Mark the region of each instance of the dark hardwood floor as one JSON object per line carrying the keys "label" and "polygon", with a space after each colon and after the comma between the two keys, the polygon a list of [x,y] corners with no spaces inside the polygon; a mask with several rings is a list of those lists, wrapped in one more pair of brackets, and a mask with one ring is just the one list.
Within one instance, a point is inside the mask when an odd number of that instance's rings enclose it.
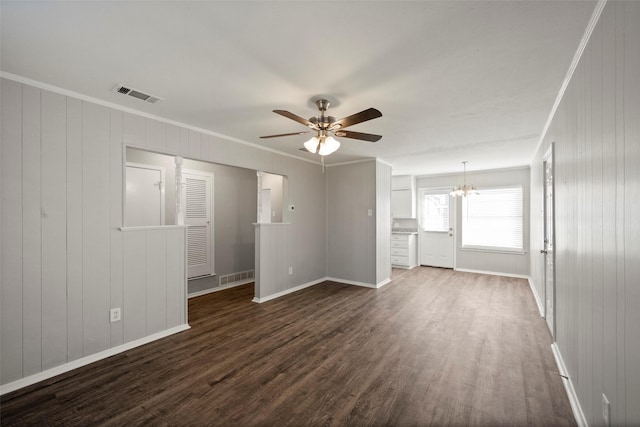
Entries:
{"label": "dark hardwood floor", "polygon": [[327,282],[263,304],[252,303],[253,285],[247,285],[189,300],[189,318],[192,329],[3,396],[0,411],[2,425],[138,425],[309,426],[540,425],[576,425],[551,352],[551,339],[525,280],[458,272],[452,270],[421,267],[410,271],[394,270],[393,282],[378,290]]}

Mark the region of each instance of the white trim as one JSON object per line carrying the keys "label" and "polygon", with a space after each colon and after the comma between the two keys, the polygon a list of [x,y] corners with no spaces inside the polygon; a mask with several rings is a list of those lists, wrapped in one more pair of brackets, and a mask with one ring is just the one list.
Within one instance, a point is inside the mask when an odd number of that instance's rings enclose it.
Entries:
{"label": "white trim", "polygon": [[507,277],[519,278],[523,279],[527,279],[530,277],[527,275],[515,274],[511,273],[497,272],[480,270],[468,269],[458,268],[454,268],[455,271],[482,274],[491,275]]}
{"label": "white trim", "polygon": [[228,284],[220,286],[215,288],[211,288],[187,294],[189,299],[201,296],[220,291],[251,283],[255,281],[254,277],[249,279],[246,279],[242,281],[236,282],[231,283],[233,284]]}
{"label": "white trim", "polygon": [[544,318],[544,306],[538,294],[537,290],[531,277],[526,278],[528,279],[529,285],[533,295],[540,314],[540,316]]}
{"label": "white trim", "polygon": [[122,227],[118,227],[119,230],[123,232],[136,231],[160,230],[179,229],[184,229],[188,228],[188,225],[164,225],[160,226],[142,226]]}
{"label": "white trim", "polygon": [[520,249],[515,249],[511,250],[507,248],[488,247],[476,246],[458,246],[460,251],[480,252],[493,253],[507,254],[518,255],[526,255],[527,251]]}
{"label": "white trim", "polygon": [[588,23],[586,30],[575,53],[553,105],[542,131],[539,141],[533,154],[534,158],[542,145],[557,110],[563,98],[565,93],[589,40],[594,29],[607,2],[607,0],[598,0],[593,13]]}
{"label": "white trim", "polygon": [[124,344],[78,359],[12,382],[4,385],[0,386],[0,396],[31,385],[84,366],[129,350],[189,329],[191,327],[187,324],[183,324]]}
{"label": "white trim", "polygon": [[392,164],[385,161],[380,158],[376,158],[376,161],[388,166],[392,168],[393,170],[393,166]]}
{"label": "white trim", "polygon": [[569,400],[576,423],[580,426],[588,427],[588,423],[583,412],[573,384],[570,378],[560,351],[556,343],[552,343],[551,347],[559,372],[562,377],[563,384]]}
{"label": "white trim", "polygon": [[[0,77],[4,78],[45,90],[100,105],[110,108],[144,117],[198,132],[245,145],[262,150],[314,164],[320,165],[322,163],[302,157],[297,156],[270,148],[219,133],[183,123],[127,107],[111,102],[85,95],[49,84],[41,82],[0,70]],[[105,93],[111,94],[111,91]]]}
{"label": "white trim", "polygon": [[254,297],[252,301],[256,303],[263,303],[298,291],[318,284],[323,282],[329,279],[325,278],[322,278],[317,280],[305,283],[296,287],[272,294],[268,296],[259,298],[260,297]]}
{"label": "white trim", "polygon": [[253,223],[254,226],[286,226],[291,225],[291,223],[285,222],[281,223]]}
{"label": "white trim", "polygon": [[331,164],[325,164],[325,167],[329,168],[330,167],[348,165],[361,163],[379,161],[378,159],[374,158],[368,158],[366,159],[362,159],[337,163]]}
{"label": "white trim", "polygon": [[[529,169],[532,167],[529,165],[521,165],[517,166],[503,168],[481,169],[471,171],[467,170],[466,174],[479,174],[493,172],[509,171],[518,170]],[[416,178],[416,185],[418,179],[423,178],[443,177],[448,176],[453,176],[464,175],[458,172],[446,172],[444,173],[416,175],[413,176]],[[424,188],[423,186],[418,188]]]}
{"label": "white trim", "polygon": [[389,277],[377,283],[376,288],[380,288],[392,282],[391,278]]}
{"label": "white trim", "polygon": [[384,286],[386,283],[378,285],[362,282],[343,279],[330,277],[327,277],[326,280],[345,284],[363,287],[369,288],[376,289],[379,287]]}

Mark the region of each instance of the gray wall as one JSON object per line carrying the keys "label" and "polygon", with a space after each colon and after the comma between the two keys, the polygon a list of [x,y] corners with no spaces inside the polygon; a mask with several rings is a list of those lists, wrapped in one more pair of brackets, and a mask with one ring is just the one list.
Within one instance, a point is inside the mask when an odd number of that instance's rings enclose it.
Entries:
{"label": "gray wall", "polygon": [[[127,304],[127,271],[123,271],[123,250],[127,250],[127,265],[145,265],[149,252],[130,249],[140,245],[136,238],[126,239],[118,227],[122,225],[123,178],[123,150],[126,145],[203,161],[230,165],[288,176],[288,203],[296,203],[296,213],[283,213],[291,231],[290,244],[292,249],[285,264],[295,266],[289,287],[320,279],[326,275],[326,240],[325,181],[320,165],[226,140],[206,133],[103,106],[1,78],[2,137],[1,158],[1,285],[1,380],[4,384],[128,342],[129,338],[149,333],[135,324],[130,335],[123,335],[122,324],[109,323],[109,308]],[[141,290],[136,288],[132,301],[141,301]],[[145,279],[141,272],[132,271],[138,282]],[[183,259],[180,254],[167,251],[167,257]]]}
{"label": "gray wall", "polygon": [[[214,210],[213,214],[214,232],[214,264],[217,277],[213,280],[207,279],[198,279],[189,281],[189,293],[200,291],[219,286],[218,276],[254,269],[254,240],[255,236],[253,223],[256,223],[257,201],[257,180],[256,171],[206,162],[184,159],[183,169],[199,170],[214,173]],[[164,167],[166,171],[165,182],[165,224],[175,224],[175,170],[174,157],[137,149],[127,148],[126,153],[128,162],[157,165]]]}
{"label": "gray wall", "polygon": [[[456,256],[456,268],[516,275],[528,276],[530,259],[529,254],[518,254],[472,251],[460,249],[461,245],[461,229],[462,217],[461,202],[456,210],[456,242],[455,246]],[[530,183],[530,172],[528,167],[522,168],[466,173],[466,182],[474,185],[479,189],[503,186],[522,185],[524,201],[524,250],[527,251],[529,246],[529,205]],[[424,188],[448,188],[463,183],[463,174],[450,174],[434,176],[423,176],[417,178],[417,189]]]}
{"label": "gray wall", "polygon": [[544,296],[542,258],[537,252],[542,246],[542,158],[550,143],[555,142],[556,266],[556,312],[557,343],[588,425],[602,425],[601,396],[604,392],[611,404],[611,425],[640,425],[640,113],[640,2],[607,2],[532,165],[532,269],[531,274],[538,294]]}
{"label": "gray wall", "polygon": [[[327,189],[327,206],[328,224],[327,273],[329,277],[375,285],[376,279],[376,161],[371,161],[330,167],[326,169]],[[368,216],[368,209],[372,209],[372,216]]]}

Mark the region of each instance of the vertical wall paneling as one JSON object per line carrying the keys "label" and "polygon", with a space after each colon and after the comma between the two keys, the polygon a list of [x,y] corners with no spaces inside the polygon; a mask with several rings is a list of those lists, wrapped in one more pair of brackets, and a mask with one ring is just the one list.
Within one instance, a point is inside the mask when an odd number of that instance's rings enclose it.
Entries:
{"label": "vertical wall paneling", "polygon": [[200,133],[189,129],[188,138],[188,153],[187,157],[194,159],[201,159],[201,137]]}
{"label": "vertical wall paneling", "polygon": [[21,378],[23,374],[23,324],[23,299],[22,255],[23,251],[22,220],[22,86],[14,82],[3,80],[0,88],[2,96],[1,109],[1,169],[2,189],[1,230],[2,235],[0,300],[1,308],[0,374],[3,383]]}
{"label": "vertical wall paneling", "polygon": [[383,282],[391,277],[391,202],[391,176],[392,172],[391,167],[380,162],[376,162],[376,208],[375,212],[376,224],[376,284]]}
{"label": "vertical wall paneling", "polygon": [[[602,117],[601,140],[603,197],[602,208],[603,243],[602,248],[603,257],[602,296],[603,324],[603,341],[601,355],[603,365],[602,369],[603,389],[611,404],[611,425],[618,425],[617,416],[620,412],[618,408],[617,385],[617,360],[611,354],[616,352],[617,341],[616,332],[616,310],[610,309],[616,306],[616,211],[616,167],[615,114],[615,70],[616,66],[615,55],[615,11],[610,8],[606,8],[601,15],[601,53],[602,63],[601,74]],[[594,60],[594,66],[598,66]]]}
{"label": "vertical wall paneling", "polygon": [[23,317],[22,321],[23,349],[23,375],[28,375],[42,371],[42,366],[42,260],[42,234],[41,217],[44,212],[41,211],[41,123],[41,90],[31,87],[23,87],[22,94],[22,246],[22,267],[23,275],[22,279]]}
{"label": "vertical wall paneling", "polygon": [[141,255],[146,255],[146,231],[124,232],[124,285],[123,296],[122,319],[124,330],[124,338],[125,342],[131,341],[145,336],[146,326],[146,257],[141,259]]}
{"label": "vertical wall paneling", "polygon": [[174,125],[167,124],[165,128],[166,132],[166,138],[165,136],[166,144],[166,152],[173,155],[177,154],[180,150],[180,128]]}
{"label": "vertical wall paneling", "polygon": [[[123,224],[123,199],[122,195],[123,183],[123,113],[111,109],[110,114],[110,219],[109,235],[110,239],[110,308],[122,308],[123,300],[123,235],[119,229]],[[124,336],[123,321],[110,323],[110,347],[116,346],[124,343]]]}
{"label": "vertical wall paneling", "polygon": [[149,119],[145,120],[146,126],[146,141],[145,146],[155,151],[164,152],[166,151],[166,139],[167,135],[166,128],[167,124],[154,120]]}
{"label": "vertical wall paneling", "polygon": [[42,95],[42,164],[42,366],[44,370],[67,362],[67,315],[66,228],[67,224],[66,195],[66,97],[43,90]]}
{"label": "vertical wall paneling", "polygon": [[[640,47],[640,3],[619,1],[606,3],[542,144],[532,163],[536,168],[551,141],[556,142],[556,198],[557,344],[586,422],[590,425],[603,425],[601,401],[603,392],[610,403],[610,425],[636,425],[640,423],[640,332],[640,281],[640,222],[637,215],[640,210]],[[532,221],[542,221],[532,211]],[[532,230],[541,224],[532,225]]]}
{"label": "vertical wall paneling", "polygon": [[624,25],[626,41],[624,53],[625,69],[624,91],[625,155],[625,191],[624,195],[625,205],[625,258],[629,260],[625,265],[625,288],[626,292],[625,305],[625,351],[627,387],[626,392],[626,416],[629,423],[640,424],[640,326],[640,262],[640,172],[640,3],[630,2],[625,5],[625,18]]}
{"label": "vertical wall paneling", "polygon": [[623,196],[625,192],[625,138],[624,117],[625,81],[624,77],[627,72],[625,68],[625,14],[625,2],[617,2],[604,9],[614,9],[615,17],[615,48],[615,95],[615,125],[616,181],[615,223],[616,227],[616,294],[617,298],[615,307],[617,316],[616,337],[617,379],[618,399],[615,403],[616,412],[614,416],[620,426],[627,423],[626,392],[626,380],[625,325],[626,317],[625,250],[625,240],[626,236],[625,223],[625,201]]}
{"label": "vertical wall paneling", "polygon": [[74,360],[83,356],[83,338],[84,334],[83,321],[83,203],[82,129],[82,102],[73,98],[67,98],[67,123],[66,176],[66,216],[67,271],[67,354],[68,360]]}
{"label": "vertical wall paneling", "polygon": [[184,128],[180,128],[179,131],[179,150],[177,154],[184,157],[189,157],[189,130]]}
{"label": "vertical wall paneling", "polygon": [[84,102],[83,107],[82,137],[83,169],[83,298],[84,354],[92,354],[108,348],[110,340],[109,316],[110,294],[109,232],[110,218],[109,202],[110,178],[109,164],[110,158],[110,114],[107,108]]}
{"label": "vertical wall paneling", "polygon": [[166,258],[167,248],[166,231],[162,230],[147,230],[146,248],[146,335],[152,334],[166,329],[167,299],[166,301],[167,292],[166,288],[167,284],[166,271]]}
{"label": "vertical wall paneling", "polygon": [[174,229],[167,232],[166,243],[166,294],[167,328],[171,328],[177,326],[186,322],[184,310],[185,292],[186,292],[184,280],[185,276],[184,261],[184,247],[185,243],[184,238],[185,234],[185,230],[179,229]]}
{"label": "vertical wall paneling", "polygon": [[147,143],[146,130],[147,132],[146,120],[145,118],[129,113],[123,113],[123,143],[126,145],[131,145],[141,147],[146,147]]}
{"label": "vertical wall paneling", "polygon": [[208,161],[212,160],[211,151],[211,142],[213,138],[211,135],[207,135],[203,134],[202,136],[201,134],[201,159]]}
{"label": "vertical wall paneling", "polygon": [[[325,177],[318,166],[173,125],[156,123],[146,118],[1,78],[2,127],[0,220],[2,231],[1,248],[1,337],[0,356],[2,385],[11,388],[19,385],[7,385],[43,370],[77,360],[186,322],[185,231],[180,229],[122,231],[123,147],[129,145],[245,168],[262,169],[288,176],[289,202],[296,204],[296,213],[286,213],[289,225],[271,233],[267,252],[273,252],[278,268],[273,268],[272,294],[326,277],[326,244]],[[122,307],[122,322],[109,323],[109,310],[113,307]],[[236,242],[248,253],[252,253],[253,239],[243,236]],[[241,184],[255,189],[255,175]],[[359,242],[358,249],[374,246],[372,242]],[[288,275],[288,266],[294,266],[294,275]]]}

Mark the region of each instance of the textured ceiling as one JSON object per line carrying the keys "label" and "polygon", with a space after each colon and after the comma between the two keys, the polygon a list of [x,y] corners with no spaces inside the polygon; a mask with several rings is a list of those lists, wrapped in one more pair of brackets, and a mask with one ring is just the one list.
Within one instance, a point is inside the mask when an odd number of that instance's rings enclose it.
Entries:
{"label": "textured ceiling", "polygon": [[[433,174],[460,170],[462,160],[469,160],[469,171],[528,164],[595,5],[593,1],[393,1],[387,2],[343,1],[321,2],[298,1],[168,2],[1,2],[1,67],[3,71],[298,156],[317,160],[316,156],[298,151],[308,137],[300,136],[263,140],[258,136],[306,130],[302,125],[270,112],[274,109],[285,109],[307,118],[316,114],[312,100],[320,94],[333,101],[328,113],[339,118],[375,106],[384,116],[348,129],[384,135],[377,144],[342,138],[342,149],[325,159],[328,164],[377,157],[393,165],[395,173]],[[118,82],[166,99],[154,105],[110,92]]]}

